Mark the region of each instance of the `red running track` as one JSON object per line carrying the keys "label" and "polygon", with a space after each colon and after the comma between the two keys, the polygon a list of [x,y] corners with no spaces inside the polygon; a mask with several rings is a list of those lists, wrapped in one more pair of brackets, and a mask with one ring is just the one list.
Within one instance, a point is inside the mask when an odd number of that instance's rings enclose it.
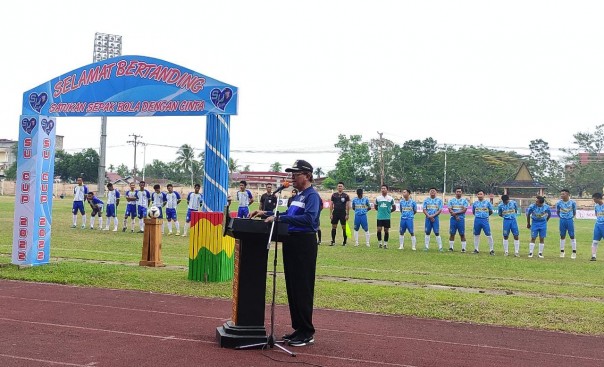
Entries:
{"label": "red running track", "polygon": [[[227,300],[187,297],[122,290],[115,290],[0,280],[0,366],[76,366],[97,367],[182,366],[286,366],[288,362],[296,362],[296,366],[307,365],[340,367],[373,366],[532,366],[604,366],[604,337],[490,326],[342,311],[317,309],[314,314],[317,329],[315,345],[304,347],[287,347],[298,354],[294,358],[277,348],[265,350],[238,350],[219,348],[215,340],[215,329],[230,317],[231,303]],[[276,337],[289,331],[289,314],[286,306],[276,306]],[[271,311],[267,306],[267,324]]]}

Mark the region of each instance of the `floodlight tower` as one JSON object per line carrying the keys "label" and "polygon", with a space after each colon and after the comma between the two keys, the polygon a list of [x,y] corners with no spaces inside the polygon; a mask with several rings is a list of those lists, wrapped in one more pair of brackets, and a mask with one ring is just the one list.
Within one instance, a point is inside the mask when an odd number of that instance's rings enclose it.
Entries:
{"label": "floodlight tower", "polygon": [[[95,34],[93,58],[93,62],[98,62],[112,57],[121,56],[122,52],[122,37],[123,36],[96,32]],[[98,193],[101,197],[104,193],[105,185],[106,145],[107,127],[107,117],[102,115],[101,122],[100,147],[100,160],[98,170]]]}

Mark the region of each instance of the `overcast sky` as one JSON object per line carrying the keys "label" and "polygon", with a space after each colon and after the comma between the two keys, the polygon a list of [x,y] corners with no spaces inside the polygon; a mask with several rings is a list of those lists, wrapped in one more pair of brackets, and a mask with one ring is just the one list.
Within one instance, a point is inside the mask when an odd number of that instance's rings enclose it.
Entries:
{"label": "overcast sky", "polygon": [[[604,2],[600,1],[326,1],[104,1],[100,2],[31,0],[12,3],[0,13],[3,47],[3,66],[0,138],[17,139],[23,92],[71,70],[91,63],[95,31],[123,36],[123,54],[149,56],[172,62],[239,88],[239,114],[231,119],[231,157],[256,170],[267,170],[275,160],[288,167],[295,159],[305,159],[326,171],[334,167],[337,157],[333,146],[339,134],[361,134],[365,140],[378,137],[378,131],[399,144],[409,139],[435,138],[441,144],[481,144],[492,147],[528,147],[530,140],[542,138],[555,148],[571,145],[573,132],[593,131],[604,119]],[[157,159],[173,161],[177,150],[153,145],[179,146],[185,143],[201,149],[205,138],[205,117],[139,117],[135,118],[108,118],[108,164],[134,164],[133,146],[127,144],[130,134],[142,135],[148,145],[145,154],[139,149],[137,165]],[[99,148],[100,117],[64,118],[58,119],[57,134],[65,136],[64,148],[71,153],[90,147]]]}

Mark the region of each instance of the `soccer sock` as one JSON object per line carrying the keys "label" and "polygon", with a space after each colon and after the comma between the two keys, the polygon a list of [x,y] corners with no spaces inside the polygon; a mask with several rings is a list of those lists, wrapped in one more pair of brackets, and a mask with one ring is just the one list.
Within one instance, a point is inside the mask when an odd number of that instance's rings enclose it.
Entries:
{"label": "soccer sock", "polygon": [[184,226],[183,227],[183,236],[186,236],[187,235],[187,231],[189,226],[189,222],[186,222]]}
{"label": "soccer sock", "polygon": [[167,224],[169,233],[172,233],[172,223],[170,220]]}
{"label": "soccer sock", "polygon": [[389,232],[387,231],[385,231],[384,236],[384,242],[387,243],[389,239]]}
{"label": "soccer sock", "polygon": [[92,229],[94,227],[95,217],[91,217],[90,221],[90,225]]}
{"label": "soccer sock", "polygon": [[594,240],[592,243],[592,257],[596,257],[597,249],[599,242]]}
{"label": "soccer sock", "polygon": [[82,215],[82,226],[85,227],[86,225],[86,216],[84,215]]}
{"label": "soccer sock", "polygon": [[514,243],[515,253],[519,253],[520,243],[520,241],[518,240],[514,240]]}
{"label": "soccer sock", "polygon": [[399,248],[402,249],[404,248],[404,235],[399,234]]}
{"label": "soccer sock", "polygon": [[135,219],[133,218],[131,218],[131,228],[133,232],[135,228]]}
{"label": "soccer sock", "polygon": [[378,242],[381,242],[382,238],[382,236],[381,231],[377,231],[377,236]]}
{"label": "soccer sock", "polygon": [[474,236],[474,249],[477,250],[479,249],[479,246],[480,236]]}
{"label": "soccer sock", "polygon": [[353,237],[354,237],[355,244],[358,244],[359,235],[359,231],[355,230],[353,233]]}
{"label": "soccer sock", "polygon": [[449,248],[451,248],[451,250],[454,246],[454,241],[449,241]]}
{"label": "soccer sock", "polygon": [[[103,218],[101,217],[99,217],[99,229],[102,229],[103,227]],[[109,220],[108,221],[109,223]]]}
{"label": "soccer sock", "polygon": [[490,235],[488,236],[487,237],[489,246],[490,250],[490,251],[494,251],[494,242],[493,237],[494,236]]}
{"label": "soccer sock", "polygon": [[427,249],[429,249],[430,236],[429,235],[425,235],[424,242],[426,250]]}
{"label": "soccer sock", "polygon": [[164,220],[162,220],[162,235],[165,231],[166,224]]}
{"label": "soccer sock", "polygon": [[140,231],[144,231],[144,221],[141,217],[141,219],[139,219],[139,227]]}
{"label": "soccer sock", "polygon": [[75,213],[73,216],[73,226],[76,226],[77,222],[77,216]]}
{"label": "soccer sock", "polygon": [[318,242],[321,242],[322,234],[321,235],[321,231],[319,228],[317,232]]}
{"label": "soccer sock", "polygon": [[565,247],[565,241],[566,243],[565,239],[560,239],[560,250],[563,251],[564,251]]}
{"label": "soccer sock", "polygon": [[175,226],[177,234],[178,233],[180,232],[180,225],[178,221],[175,221]]}
{"label": "soccer sock", "polygon": [[412,248],[415,249],[416,247],[416,236],[412,235],[414,236],[411,236],[411,238]]}
{"label": "soccer sock", "polygon": [[531,242],[529,245],[529,253],[531,253],[531,255],[534,251],[535,243]]}
{"label": "soccer sock", "polygon": [[114,221],[114,229],[117,231],[119,225],[119,221],[117,217],[113,217]]}
{"label": "soccer sock", "polygon": [[331,241],[334,242],[335,242],[336,230],[337,229],[332,228],[331,233]]}
{"label": "soccer sock", "polygon": [[370,233],[368,232],[365,233],[366,240],[366,244],[369,245],[370,243]]}
{"label": "soccer sock", "polygon": [[463,250],[466,250],[467,243],[466,241],[462,241],[461,244]]}
{"label": "soccer sock", "polygon": [[436,241],[438,246],[438,249],[441,250],[442,248],[442,239],[440,235],[436,236],[434,237],[436,237]]}
{"label": "soccer sock", "polygon": [[574,252],[576,252],[576,245],[577,247],[576,239],[571,239],[571,244],[573,253]]}
{"label": "soccer sock", "polygon": [[509,244],[509,240],[504,239],[503,242],[503,246],[505,254],[506,253],[508,253]]}
{"label": "soccer sock", "polygon": [[344,241],[345,243],[347,239],[346,230],[344,229],[342,229],[343,239],[344,237]]}
{"label": "soccer sock", "polygon": [[127,228],[127,218],[125,218],[123,222],[123,228]]}
{"label": "soccer sock", "polygon": [[539,246],[539,253],[543,254],[544,247],[544,243],[540,243]]}

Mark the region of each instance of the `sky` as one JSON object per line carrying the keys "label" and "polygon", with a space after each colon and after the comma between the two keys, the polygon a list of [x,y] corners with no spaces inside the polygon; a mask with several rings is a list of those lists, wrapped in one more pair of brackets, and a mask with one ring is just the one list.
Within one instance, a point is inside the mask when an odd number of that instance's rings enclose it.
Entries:
{"label": "sky", "polygon": [[[572,146],[574,132],[593,132],[604,120],[604,1],[384,1],[326,0],[286,1],[107,1],[98,2],[33,0],[13,3],[0,14],[0,25],[4,43],[0,112],[1,138],[17,140],[23,92],[76,68],[92,63],[94,34],[100,32],[123,36],[123,55],[143,55],[169,61],[239,88],[238,115],[231,118],[231,158],[253,170],[267,170],[274,161],[286,167],[301,158],[326,171],[336,167],[338,134],[361,135],[367,141],[382,136],[399,144],[410,139],[435,138],[439,144],[484,146],[526,153],[531,140],[542,139],[549,143],[554,156],[562,154],[556,148]],[[205,141],[205,117],[108,118],[107,165],[134,164],[134,147],[126,142],[136,133],[148,147],[137,151],[137,167],[155,160],[174,161],[178,145],[190,144],[201,152]],[[64,117],[57,120],[57,134],[64,136],[64,149],[72,154],[90,147],[100,149],[100,117]]]}

